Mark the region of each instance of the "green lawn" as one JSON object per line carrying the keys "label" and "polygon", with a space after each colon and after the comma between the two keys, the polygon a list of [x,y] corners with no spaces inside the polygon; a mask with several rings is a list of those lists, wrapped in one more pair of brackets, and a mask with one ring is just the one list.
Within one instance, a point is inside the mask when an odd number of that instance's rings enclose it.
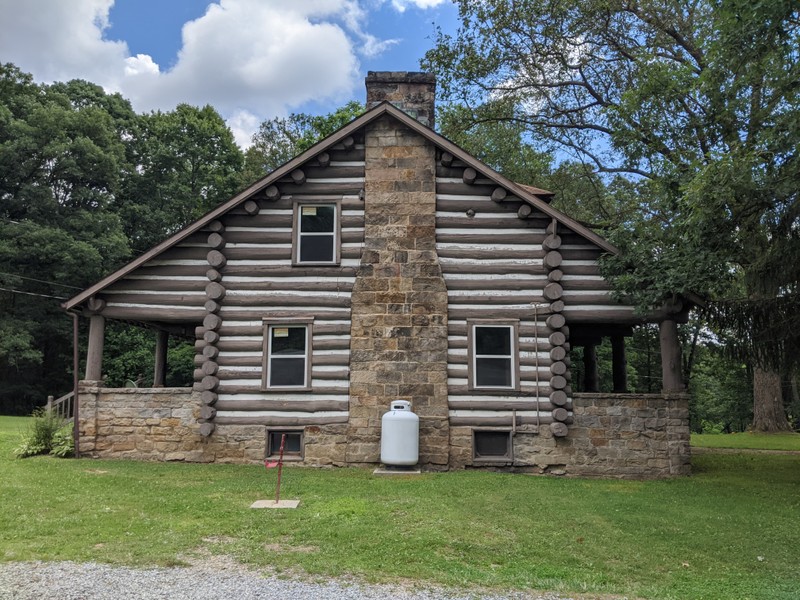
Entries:
{"label": "green lawn", "polygon": [[695,447],[708,448],[760,449],[765,450],[783,450],[800,451],[800,433],[782,433],[776,434],[748,433],[718,434],[691,434],[691,445]]}
{"label": "green lawn", "polygon": [[331,575],[352,574],[371,581],[410,579],[447,585],[617,594],[645,598],[796,599],[800,583],[798,556],[800,535],[800,455],[710,454],[696,457],[694,477],[654,482],[587,480],[468,471],[382,479],[365,470],[286,468],[283,497],[301,499],[300,509],[292,511],[250,510],[251,502],[271,495],[276,471],[257,466],[163,464],[116,461],[67,460],[45,457],[17,460],[10,457],[25,419],[0,417],[0,504],[0,559],[8,561],[45,560],[97,561],[134,565],[176,565],[201,552],[223,553],[257,567],[271,567],[280,572]]}

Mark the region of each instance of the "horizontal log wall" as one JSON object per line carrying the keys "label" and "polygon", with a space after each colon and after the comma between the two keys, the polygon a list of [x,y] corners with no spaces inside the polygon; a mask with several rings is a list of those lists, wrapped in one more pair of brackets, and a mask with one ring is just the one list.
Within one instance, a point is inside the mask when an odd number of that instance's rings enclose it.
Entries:
{"label": "horizontal log wall", "polygon": [[610,286],[600,274],[599,261],[603,251],[561,226],[558,231],[562,241],[559,251],[563,258],[560,269],[563,273],[560,283],[563,289],[563,299],[565,303],[564,314],[570,324],[606,324],[611,323],[632,324],[638,321],[632,306],[623,305],[613,299]]}
{"label": "horizontal log wall", "polygon": [[[364,176],[364,146],[357,141],[349,150],[341,147],[330,150],[324,167],[315,158],[292,174],[257,196],[257,211],[250,214],[245,210],[233,211],[219,219],[223,229],[225,266],[219,269],[225,293],[217,313],[221,319],[215,347],[218,383],[213,390],[215,415],[213,421],[217,426],[242,425],[290,426],[323,425],[347,422],[349,394],[350,332],[350,300],[364,240],[364,206],[362,196]],[[311,391],[268,392],[262,390],[264,318],[272,320],[306,318],[312,319]],[[294,203],[304,200],[315,202],[341,202],[341,264],[337,266],[300,266],[292,264],[292,224]]]}
{"label": "horizontal log wall", "polygon": [[[518,423],[551,423],[550,383],[551,345],[543,311],[535,318],[531,304],[545,302],[542,292],[548,281],[543,261],[545,253],[542,247],[548,221],[543,215],[532,214],[523,220],[517,216],[523,202],[507,193],[502,202],[491,201],[495,184],[465,172],[465,167],[455,161],[448,166],[437,165],[437,213],[436,230],[437,250],[448,291],[448,389],[451,425],[495,426],[510,425],[515,415]],[[470,389],[469,374],[468,319],[519,319],[519,391],[479,391]]]}
{"label": "horizontal log wall", "polygon": [[[437,164],[437,249],[448,290],[449,312],[449,351],[448,382],[451,424],[476,426],[511,425],[515,416],[517,424],[543,424],[557,421],[555,430],[564,435],[571,412],[568,360],[568,330],[563,323],[603,323],[618,320],[633,320],[633,309],[618,304],[611,298],[609,286],[600,274],[598,262],[602,250],[560,225],[554,228],[550,217],[534,209],[510,192],[479,176],[457,160]],[[474,391],[470,389],[468,376],[467,319],[519,319],[520,390],[512,392]],[[547,319],[552,313],[560,314],[557,320]]]}
{"label": "horizontal log wall", "polygon": [[208,265],[206,257],[210,249],[207,243],[208,231],[193,234],[175,246],[165,251],[155,259],[146,263],[119,281],[107,287],[99,296],[107,302],[102,316],[115,319],[192,323],[199,324],[205,315],[204,304],[207,298],[204,289],[208,282],[206,275]]}

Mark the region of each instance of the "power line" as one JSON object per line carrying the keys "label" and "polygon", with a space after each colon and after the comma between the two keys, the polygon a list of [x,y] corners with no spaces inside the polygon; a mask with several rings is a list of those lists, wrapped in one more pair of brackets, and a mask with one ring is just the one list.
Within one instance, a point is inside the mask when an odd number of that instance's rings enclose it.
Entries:
{"label": "power line", "polygon": [[68,298],[64,297],[54,296],[45,294],[35,293],[19,290],[12,289],[8,288],[0,287],[0,291],[4,291],[12,293],[33,296],[62,300],[66,300]]}
{"label": "power line", "polygon": [[12,273],[0,272],[0,275],[5,275],[15,277],[22,279],[55,286],[74,289],[79,290],[84,289],[79,287],[48,281],[27,277]]}

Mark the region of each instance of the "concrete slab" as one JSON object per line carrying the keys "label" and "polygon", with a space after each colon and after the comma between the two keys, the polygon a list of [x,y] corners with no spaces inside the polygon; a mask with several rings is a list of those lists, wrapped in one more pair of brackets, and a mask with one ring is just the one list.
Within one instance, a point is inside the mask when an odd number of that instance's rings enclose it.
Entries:
{"label": "concrete slab", "polygon": [[378,467],[373,472],[374,475],[420,475],[421,471],[418,469],[407,469],[409,470],[401,469],[392,469],[382,468]]}
{"label": "concrete slab", "polygon": [[249,507],[252,509],[294,509],[298,507],[300,503],[300,500],[281,500],[276,503],[275,500],[258,500]]}

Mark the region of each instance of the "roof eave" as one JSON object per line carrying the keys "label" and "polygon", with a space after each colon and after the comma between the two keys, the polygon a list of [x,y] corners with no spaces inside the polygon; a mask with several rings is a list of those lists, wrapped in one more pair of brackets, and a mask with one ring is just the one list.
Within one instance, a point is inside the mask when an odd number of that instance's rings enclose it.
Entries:
{"label": "roof eave", "polygon": [[384,114],[391,105],[387,103],[377,106],[361,115],[339,130],[300,154],[225,202],[210,211],[188,226],[173,235],[122,267],[94,284],[82,292],[62,303],[63,308],[69,310],[79,305],[106,287],[114,283],[132,271],[158,256],[162,252],[199,230],[289,173],[313,157],[348,137],[354,132]]}

